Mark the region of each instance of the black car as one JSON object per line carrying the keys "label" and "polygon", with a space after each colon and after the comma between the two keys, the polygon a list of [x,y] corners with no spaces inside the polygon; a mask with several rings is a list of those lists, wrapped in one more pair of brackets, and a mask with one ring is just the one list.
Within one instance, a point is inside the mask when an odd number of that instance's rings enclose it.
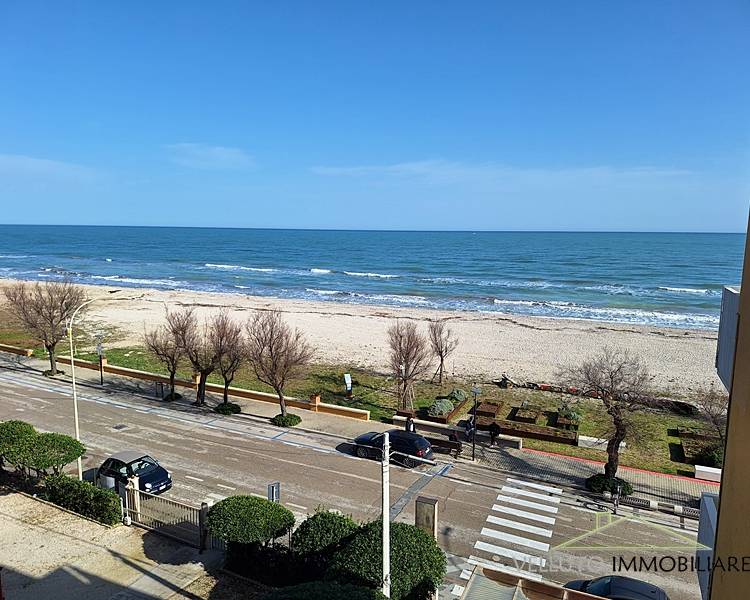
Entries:
{"label": "black car", "polygon": [[606,576],[591,580],[575,580],[568,583],[563,587],[585,592],[612,600],[669,600],[667,594],[657,586],[638,580],[622,576]]}
{"label": "black car", "polygon": [[164,492],[172,487],[172,481],[170,473],[155,460],[146,454],[136,451],[124,451],[113,455],[102,463],[98,473],[100,483],[105,487],[113,488],[117,491],[124,488],[129,478],[138,476],[139,489],[148,493],[157,494]]}
{"label": "black car", "polygon": [[[388,432],[391,449],[393,461],[404,465],[410,468],[418,465],[419,461],[410,458],[410,456],[428,460],[432,460],[433,452],[430,442],[421,435],[399,429],[393,429]],[[380,461],[383,446],[384,436],[382,432],[368,432],[356,438],[354,442],[356,455],[362,458],[374,458]]]}

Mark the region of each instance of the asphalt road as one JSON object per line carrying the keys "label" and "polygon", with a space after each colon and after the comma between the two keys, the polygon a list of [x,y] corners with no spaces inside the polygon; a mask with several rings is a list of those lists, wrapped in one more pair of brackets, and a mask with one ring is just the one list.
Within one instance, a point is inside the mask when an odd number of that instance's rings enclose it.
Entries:
{"label": "asphalt road", "polygon": [[[169,404],[107,388],[83,385],[79,389],[80,436],[87,449],[83,469],[95,469],[109,454],[126,449],[139,449],[153,456],[172,472],[174,486],[165,497],[196,505],[203,501],[212,503],[233,494],[256,494],[265,497],[268,482],[281,481],[281,502],[296,514],[298,521],[319,507],[338,510],[362,522],[380,516],[380,467],[378,462],[357,458],[346,441],[321,434],[276,428],[263,421],[240,417],[226,417],[185,404]],[[490,564],[563,583],[571,579],[612,574],[612,557],[693,555],[696,524],[688,521],[682,528],[676,520],[666,517],[639,518],[629,512],[613,520],[603,508],[571,491],[528,479],[521,473],[501,473],[463,461],[454,461],[438,456],[439,464],[409,470],[393,464],[391,471],[391,517],[398,521],[413,522],[415,496],[424,495],[438,498],[440,545],[449,553],[457,587],[461,585],[460,571],[471,563]],[[31,371],[3,368],[0,372],[0,419],[22,419],[43,430],[73,434],[73,413],[69,381],[48,379]],[[695,573],[651,573],[635,575],[662,586],[673,600],[693,600],[699,598]]]}

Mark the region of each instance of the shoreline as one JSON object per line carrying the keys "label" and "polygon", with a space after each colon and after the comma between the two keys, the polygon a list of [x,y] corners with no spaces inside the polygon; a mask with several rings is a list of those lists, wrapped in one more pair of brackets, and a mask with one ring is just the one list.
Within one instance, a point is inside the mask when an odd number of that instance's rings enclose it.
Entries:
{"label": "shoreline", "polygon": [[[141,346],[144,331],[163,323],[164,307],[193,306],[201,317],[219,309],[229,309],[235,318],[245,321],[253,310],[279,309],[289,323],[303,331],[316,351],[315,362],[356,366],[382,372],[387,368],[387,328],[396,317],[417,320],[425,334],[428,319],[445,318],[459,338],[459,347],[446,363],[448,374],[487,381],[507,373],[512,379],[554,383],[557,371],[562,367],[578,363],[606,345],[624,348],[643,357],[653,376],[653,387],[660,392],[674,396],[689,396],[699,388],[718,382],[714,367],[717,334],[715,330],[687,329],[613,323],[573,318],[516,315],[512,313],[460,311],[253,296],[243,294],[131,287],[121,288],[123,300],[116,300],[106,291],[116,286],[81,285],[92,298],[111,298],[106,302],[94,302],[87,313],[89,321],[106,323],[117,328],[123,337],[111,346]],[[16,280],[2,278],[0,288]]]}

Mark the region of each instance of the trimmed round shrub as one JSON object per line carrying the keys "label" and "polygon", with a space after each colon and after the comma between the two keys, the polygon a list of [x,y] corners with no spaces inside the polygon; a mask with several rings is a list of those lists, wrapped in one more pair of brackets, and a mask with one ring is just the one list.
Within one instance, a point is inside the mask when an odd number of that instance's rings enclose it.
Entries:
{"label": "trimmed round shrub", "polygon": [[385,596],[379,590],[331,581],[322,582],[317,581],[275,590],[265,596],[262,600],[385,600]]}
{"label": "trimmed round shrub", "polygon": [[[404,523],[391,523],[391,599],[426,600],[441,584],[446,572],[446,558],[434,539],[425,532],[415,526]],[[326,579],[377,589],[382,584],[382,522],[375,521],[362,528],[334,555],[326,575]]]}
{"label": "trimmed round shrub", "polygon": [[231,415],[240,413],[241,409],[240,405],[230,402],[225,403],[218,404],[214,409],[214,411],[220,414],[225,415]]}
{"label": "trimmed round shrub", "polygon": [[59,474],[66,465],[76,460],[85,453],[85,447],[73,437],[57,433],[41,433],[29,439],[29,447],[27,451],[27,466],[45,474],[50,470],[55,474]]}
{"label": "trimmed round shrub", "polygon": [[63,474],[49,476],[44,480],[45,486],[43,495],[46,500],[86,517],[108,525],[113,525],[119,522],[122,516],[119,496],[112,490],[99,488],[86,481],[80,481]]}
{"label": "trimmed round shrub", "polygon": [[295,553],[300,556],[310,576],[313,577],[325,571],[332,555],[358,531],[359,527],[350,517],[326,511],[320,511],[306,518],[294,532],[292,536],[292,547]]}
{"label": "trimmed round shrub", "polygon": [[271,423],[277,426],[282,427],[292,427],[297,425],[301,423],[301,419],[298,415],[287,413],[287,415],[278,414],[271,419]]}
{"label": "trimmed round shrub", "polygon": [[587,489],[595,493],[603,493],[605,490],[615,495],[619,483],[620,487],[620,493],[621,497],[630,496],[633,492],[633,486],[628,482],[618,477],[612,478],[608,478],[604,473],[599,473],[588,478],[585,483]]}
{"label": "trimmed round shrub", "polygon": [[709,444],[704,446],[694,455],[694,464],[710,467],[721,468],[723,464],[724,456],[724,447],[719,444],[713,445]]}
{"label": "trimmed round shrub", "polygon": [[259,497],[239,495],[227,498],[217,503],[208,510],[207,525],[210,532],[225,541],[243,544],[256,545],[262,544],[286,534],[293,528],[295,520],[293,513],[281,505]]}
{"label": "trimmed round shrub", "polygon": [[25,442],[37,435],[35,428],[30,424],[22,421],[14,420],[0,422],[0,465],[4,460],[14,465],[23,464],[23,456],[27,446]]}
{"label": "trimmed round shrub", "polygon": [[447,398],[439,398],[434,401],[434,403],[429,407],[428,412],[429,416],[436,417],[444,416],[451,412],[454,408],[453,403]]}

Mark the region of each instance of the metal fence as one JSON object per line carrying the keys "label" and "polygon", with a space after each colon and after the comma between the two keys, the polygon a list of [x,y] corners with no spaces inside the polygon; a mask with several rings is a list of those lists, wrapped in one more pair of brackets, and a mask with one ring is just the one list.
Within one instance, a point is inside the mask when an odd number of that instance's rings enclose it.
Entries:
{"label": "metal fence", "polygon": [[145,492],[129,484],[123,496],[125,516],[134,524],[140,526],[197,548],[202,551],[206,549],[214,549],[225,550],[225,542],[209,534],[206,524],[206,518],[208,511],[208,506],[205,502],[199,507],[194,506]]}

